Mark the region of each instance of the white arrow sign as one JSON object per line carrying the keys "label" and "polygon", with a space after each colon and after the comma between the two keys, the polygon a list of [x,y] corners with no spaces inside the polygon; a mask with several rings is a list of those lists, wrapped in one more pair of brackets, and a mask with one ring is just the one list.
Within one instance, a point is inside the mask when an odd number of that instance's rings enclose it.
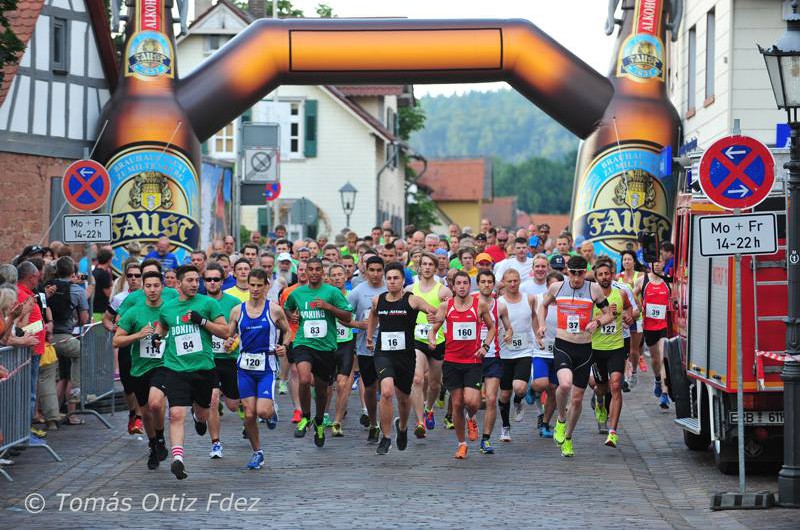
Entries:
{"label": "white arrow sign", "polygon": [[745,150],[734,150],[735,146],[731,146],[729,147],[724,152],[724,153],[729,159],[733,160],[734,156],[737,155],[743,155],[747,153],[747,151]]}
{"label": "white arrow sign", "polygon": [[731,189],[727,190],[727,194],[732,195],[739,195],[740,198],[744,197],[750,190],[745,186],[741,184],[740,183],[740,187],[737,189]]}
{"label": "white arrow sign", "polygon": [[93,175],[95,172],[92,168],[88,168],[84,167],[86,168],[80,168],[79,173],[82,177],[87,178]]}

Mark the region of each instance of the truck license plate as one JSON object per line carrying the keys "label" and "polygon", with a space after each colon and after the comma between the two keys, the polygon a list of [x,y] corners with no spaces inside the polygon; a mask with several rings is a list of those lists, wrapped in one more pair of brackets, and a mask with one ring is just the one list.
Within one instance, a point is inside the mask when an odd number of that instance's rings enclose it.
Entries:
{"label": "truck license plate", "polygon": [[[745,411],[744,415],[745,425],[782,425],[784,422],[784,411]],[[738,413],[732,410],[729,414],[729,423],[738,423]]]}

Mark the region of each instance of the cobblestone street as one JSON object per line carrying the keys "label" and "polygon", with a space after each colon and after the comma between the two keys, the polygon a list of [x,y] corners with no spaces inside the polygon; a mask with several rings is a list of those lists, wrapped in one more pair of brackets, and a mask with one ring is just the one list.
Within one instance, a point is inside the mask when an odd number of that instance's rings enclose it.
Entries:
{"label": "cobblestone street", "polygon": [[[324,449],[316,449],[310,436],[294,440],[288,419],[289,401],[280,395],[284,417],[274,432],[260,424],[267,462],[261,471],[244,470],[250,452],[235,414],[223,415],[224,459],[208,460],[209,438],[199,439],[187,423],[187,480],[178,482],[168,470],[168,461],[155,471],[146,470],[146,439],[124,434],[125,413],[109,417],[115,429],[109,431],[89,415],[84,426],[63,428],[47,437],[64,462],[55,462],[42,449],[25,450],[8,469],[16,482],[0,481],[3,527],[178,528],[265,526],[359,528],[418,527],[454,528],[458,527],[681,528],[763,528],[766,517],[770,528],[797,528],[797,512],[778,508],[767,511],[711,512],[709,506],[712,492],[737,490],[737,478],[721,475],[714,466],[711,453],[692,453],[684,447],[680,429],[672,423],[673,413],[662,413],[649,392],[651,381],[642,376],[639,386],[626,396],[619,450],[603,446],[587,401],[575,440],[576,457],[564,460],[553,442],[535,435],[535,410],[528,406],[522,423],[512,423],[513,443],[502,444],[495,439],[496,455],[481,455],[473,442],[467,461],[454,461],[455,435],[438,426],[424,441],[412,438],[405,453],[392,448],[388,456],[378,457],[358,423],[357,393],[352,393],[344,438],[328,437]],[[748,491],[777,490],[774,475],[748,477]],[[24,501],[31,492],[42,495],[47,504],[43,512],[32,515],[24,509]],[[113,511],[115,497],[120,500],[118,511]],[[99,496],[104,499],[105,511],[100,510]]]}

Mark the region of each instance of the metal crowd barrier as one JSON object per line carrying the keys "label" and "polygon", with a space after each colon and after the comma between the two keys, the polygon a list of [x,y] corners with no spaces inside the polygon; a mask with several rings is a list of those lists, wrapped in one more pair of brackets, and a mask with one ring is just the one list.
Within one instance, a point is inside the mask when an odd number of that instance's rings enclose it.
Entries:
{"label": "metal crowd barrier", "polygon": [[98,322],[83,327],[81,334],[81,366],[80,401],[74,413],[95,415],[108,429],[112,428],[109,422],[104,419],[97,411],[87,408],[87,405],[111,395],[111,413],[114,413],[115,400],[113,396],[115,391],[114,376],[114,357],[112,343],[112,335]]}
{"label": "metal crowd barrier", "polygon": [[[8,376],[0,381],[0,430],[4,436],[4,440],[0,446],[0,459],[13,447],[28,443],[30,439],[31,419],[31,358],[32,352],[30,348],[22,348],[2,347],[0,351],[0,365],[4,366],[9,372]],[[35,444],[29,444],[29,447],[43,447],[58,461],[62,460],[45,441],[41,440]],[[9,481],[14,481],[6,470],[0,465],[0,473]]]}

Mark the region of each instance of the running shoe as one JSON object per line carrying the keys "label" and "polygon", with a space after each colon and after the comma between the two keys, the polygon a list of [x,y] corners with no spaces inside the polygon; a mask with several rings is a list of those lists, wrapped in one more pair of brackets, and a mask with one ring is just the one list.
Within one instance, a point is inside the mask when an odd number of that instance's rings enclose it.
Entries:
{"label": "running shoe", "polygon": [[666,392],[661,395],[659,404],[660,408],[665,410],[669,409],[669,404],[670,402],[668,394]]}
{"label": "running shoe", "polygon": [[467,457],[468,451],[468,447],[466,443],[462,443],[464,444],[459,444],[458,448],[454,456],[455,459],[466,459]]}
{"label": "running shoe", "polygon": [[391,439],[386,437],[382,437],[376,449],[376,454],[381,455],[387,455],[391,446]]}
{"label": "running shoe", "polygon": [[247,469],[256,470],[262,468],[264,461],[263,451],[257,451],[253,453],[250,462],[246,465]]}
{"label": "running shoe", "polygon": [[422,423],[417,423],[417,424],[414,430],[414,434],[418,439],[422,439],[426,437],[426,432],[425,425]]}
{"label": "running shoe", "polygon": [[367,441],[369,443],[375,443],[379,442],[380,434],[380,428],[376,426],[369,428],[369,431]]}
{"label": "running shoe", "polygon": [[553,437],[555,442],[559,445],[563,444],[566,438],[566,422],[563,422],[557,419],[556,423]]}
{"label": "running shoe", "polygon": [[156,441],[155,451],[159,462],[166,460],[168,455],[168,451],[165,444],[165,440],[161,439]]}
{"label": "running shoe", "polygon": [[628,379],[625,379],[622,384],[622,390],[625,394],[626,393],[630,392],[631,388]]}
{"label": "running shoe", "polygon": [[544,414],[539,414],[537,417],[537,430],[541,431],[542,428],[544,424]]}
{"label": "running shoe", "polygon": [[595,413],[596,420],[599,425],[605,424],[608,419],[608,413],[606,407],[604,403],[598,403],[595,407],[594,413]]}
{"label": "running shoe", "polygon": [[223,456],[223,450],[221,442],[213,442],[211,450],[208,456],[213,459],[221,459]]}
{"label": "running shoe", "polygon": [[370,419],[368,415],[364,412],[362,410],[362,413],[359,420],[360,425],[365,428],[369,428],[370,426]]}
{"label": "running shoe", "polygon": [[398,450],[402,451],[406,449],[408,441],[408,436],[407,429],[401,430],[399,426],[400,424],[400,417],[394,419],[394,424],[396,432],[396,443]]}
{"label": "running shoe", "polygon": [[519,402],[514,404],[514,408],[515,416],[514,418],[515,422],[521,422],[523,418],[524,414],[524,410],[522,402]]}
{"label": "running shoe", "polygon": [[282,380],[280,380],[278,386],[278,391],[280,395],[284,395],[288,393],[288,385],[286,381]]}
{"label": "running shoe", "polygon": [[272,430],[276,428],[278,421],[278,417],[277,408],[275,408],[272,416],[266,420],[266,424],[268,428],[268,429]]}
{"label": "running shoe", "polygon": [[351,389],[353,391],[357,391],[360,377],[360,373],[355,371],[354,376],[354,380]]}
{"label": "running shoe", "polygon": [[[46,438],[47,434],[47,431],[35,427],[31,427],[30,432],[34,435],[39,437],[40,438]],[[141,433],[137,433],[135,434],[139,434]]]}
{"label": "running shoe", "polygon": [[155,444],[151,442],[150,447],[150,452],[148,457],[147,466],[149,470],[156,470],[159,466],[159,460]]}
{"label": "running shoe", "polygon": [[539,432],[540,437],[548,439],[553,438],[554,434],[552,429],[549,424],[544,424]]}
{"label": "running shoe", "polygon": [[526,403],[530,405],[533,405],[536,400],[536,392],[534,391],[532,386],[529,386],[527,393],[526,391],[525,399]]}
{"label": "running shoe", "polygon": [[237,413],[240,419],[243,421],[245,417],[244,409],[242,404],[240,403],[237,410]]}
{"label": "running shoe", "polygon": [[630,389],[632,389],[637,385],[638,381],[638,374],[637,372],[633,372],[630,377],[628,382]]}
{"label": "running shoe", "polygon": [[609,432],[608,436],[605,442],[605,445],[609,447],[616,448],[618,443],[618,437],[617,433],[613,432]]}
{"label": "running shoe", "polygon": [[450,417],[446,415],[444,419],[444,423],[445,429],[450,430],[454,429],[455,427]]}
{"label": "running shoe", "polygon": [[171,472],[175,475],[178,480],[182,480],[188,477],[183,461],[179,459],[174,459],[171,465]]}
{"label": "running shoe", "polygon": [[662,390],[662,385],[660,381],[654,381],[653,392],[654,396],[658,398],[662,396],[663,391]]}
{"label": "running shoe", "polygon": [[467,422],[468,437],[469,441],[476,441],[479,435],[477,422],[475,418],[469,418]]}
{"label": "running shoe", "polygon": [[328,413],[325,413],[324,416],[323,423],[323,427],[327,429],[331,427],[333,423]]}
{"label": "running shoe", "polygon": [[483,454],[494,454],[494,449],[491,444],[489,440],[485,439],[482,439],[480,443],[480,452]]}
{"label": "running shoe", "polygon": [[308,418],[303,417],[298,424],[296,429],[294,433],[294,438],[301,438],[305,437],[309,422]]}
{"label": "running shoe", "polygon": [[435,406],[441,409],[445,407],[445,401],[444,401],[446,389],[442,388],[439,394],[438,398],[435,403]]}
{"label": "running shoe", "polygon": [[572,439],[565,439],[561,446],[561,452],[562,456],[567,457],[573,457],[574,453]]}
{"label": "running shoe", "polygon": [[428,410],[425,414],[425,427],[429,430],[433,430],[435,427],[436,421],[435,423],[435,418],[433,410]]}
{"label": "running shoe", "polygon": [[133,435],[134,434],[135,422],[135,417],[129,417],[128,425],[127,426],[127,430],[129,435]]}
{"label": "running shoe", "polygon": [[511,442],[510,427],[505,427],[504,425],[501,429],[500,441],[504,442]]}
{"label": "running shoe", "polygon": [[291,422],[295,424],[299,423],[302,419],[302,414],[301,410],[297,409],[295,409],[292,417]]}
{"label": "running shoe", "polygon": [[142,419],[143,418],[137,417],[134,422],[133,434],[144,434],[145,432]]}
{"label": "running shoe", "polygon": [[207,424],[204,420],[203,422],[197,420],[195,416],[194,411],[192,411],[192,419],[193,419],[196,432],[199,436],[204,436],[207,431]]}
{"label": "running shoe", "polygon": [[343,431],[340,423],[338,422],[334,422],[331,429],[332,431],[332,435],[335,437],[342,437],[343,435]]}
{"label": "running shoe", "polygon": [[648,371],[648,368],[645,360],[644,355],[641,355],[639,359],[639,370],[644,373]]}
{"label": "running shoe", "polygon": [[314,430],[314,442],[316,447],[320,448],[324,446],[325,440],[325,427],[324,422],[321,424],[317,424],[316,420],[312,420],[312,426]]}

